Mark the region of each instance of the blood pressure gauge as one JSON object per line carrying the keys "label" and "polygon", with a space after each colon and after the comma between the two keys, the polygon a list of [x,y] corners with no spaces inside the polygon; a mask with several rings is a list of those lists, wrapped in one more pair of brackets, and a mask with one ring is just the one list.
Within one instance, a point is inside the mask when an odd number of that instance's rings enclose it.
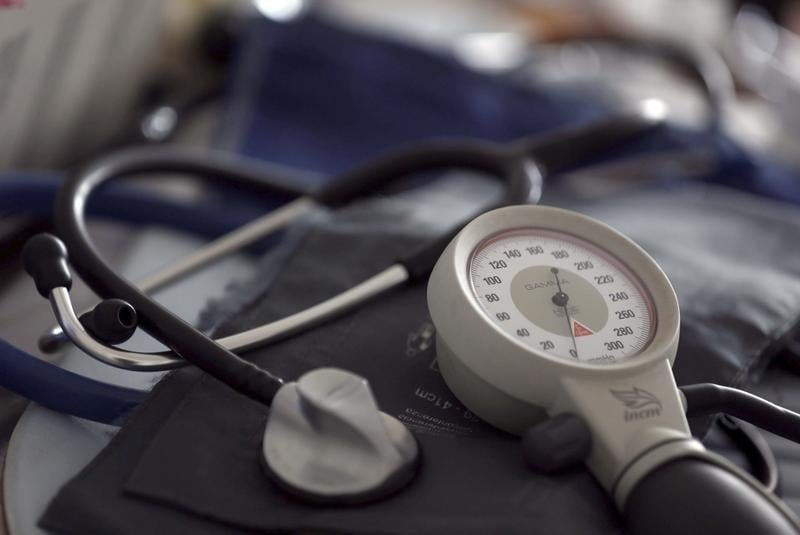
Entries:
{"label": "blood pressure gauge", "polygon": [[508,335],[533,349],[557,357],[578,362],[605,364],[621,362],[635,357],[645,350],[653,337],[656,320],[652,299],[636,275],[618,259],[600,247],[574,235],[558,230],[530,227],[509,230],[490,237],[478,245],[469,260],[469,274],[473,296],[489,318]]}
{"label": "blood pressure gauge", "polygon": [[631,463],[642,455],[674,449],[703,448],[691,438],[671,369],[678,343],[679,313],[677,298],[668,280],[654,260],[628,238],[599,221],[571,211],[541,206],[513,206],[492,211],[472,220],[450,244],[433,270],[428,287],[428,306],[437,331],[437,360],[444,378],[455,395],[479,417],[501,429],[518,434],[542,420],[566,412],[577,414],[587,423],[592,435],[592,447],[587,463],[603,485],[622,501],[641,467],[631,471]]}

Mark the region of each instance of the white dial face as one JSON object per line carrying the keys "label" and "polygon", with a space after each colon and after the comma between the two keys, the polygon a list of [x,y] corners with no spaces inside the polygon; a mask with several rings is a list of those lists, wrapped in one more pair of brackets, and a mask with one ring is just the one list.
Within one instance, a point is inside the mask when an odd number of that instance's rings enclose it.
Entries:
{"label": "white dial face", "polygon": [[637,356],[653,338],[656,320],[652,301],[639,280],[621,261],[599,247],[572,235],[547,229],[531,228],[507,231],[488,239],[477,247],[470,261],[469,272],[473,291],[478,302],[489,318],[511,337],[539,352],[570,360],[598,364],[619,362]]}

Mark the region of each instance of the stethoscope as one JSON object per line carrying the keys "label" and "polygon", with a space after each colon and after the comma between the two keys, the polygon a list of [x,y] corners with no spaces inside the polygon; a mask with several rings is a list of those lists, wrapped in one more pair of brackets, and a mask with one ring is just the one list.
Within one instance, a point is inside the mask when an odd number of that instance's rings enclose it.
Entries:
{"label": "stethoscope", "polygon": [[[469,140],[428,142],[394,151],[331,181],[332,185],[312,194],[300,197],[203,248],[181,263],[154,277],[148,288],[160,286],[286,226],[316,203],[332,206],[351,200],[391,181],[418,173],[446,168],[468,169],[499,177],[506,186],[498,205],[537,201],[541,190],[541,168],[557,168],[566,161],[594,153],[657,125],[661,119],[637,113],[605,120],[577,129],[549,134],[545,139],[529,138],[505,145]],[[151,354],[120,350],[110,347],[84,328],[72,308],[67,291],[55,291],[50,297],[62,330],[82,349],[99,360],[118,367],[141,370],[162,370],[183,366],[187,361],[178,356],[182,350],[193,354],[195,344],[204,349],[195,364],[215,369],[218,365],[206,353],[222,357],[222,348],[212,349],[205,336],[189,333],[185,326],[167,318],[168,313],[153,303],[136,288],[119,278],[105,265],[86,234],[83,215],[89,193],[111,178],[155,172],[190,173],[207,177],[223,177],[228,185],[248,189],[264,189],[264,178],[215,157],[165,157],[157,148],[126,151],[109,157],[67,180],[60,192],[56,204],[56,226],[70,249],[72,262],[93,289],[102,295],[120,296],[132,305],[142,327],[159,339],[181,338],[179,342],[167,343],[172,351]],[[219,345],[230,351],[239,351],[258,346],[325,320],[410,279],[425,276],[452,235],[448,234],[400,259],[398,263],[338,296],[283,320],[219,340]],[[120,306],[118,327],[129,330],[135,320],[128,308]],[[270,193],[293,194],[287,187],[270,183]],[[29,271],[37,272],[38,256],[29,256]],[[52,246],[40,254],[60,255],[60,248]],[[96,333],[100,338],[122,340],[110,332]],[[59,287],[68,288],[68,275],[62,272]],[[51,294],[43,283],[37,285],[43,295]]]}
{"label": "stethoscope", "polygon": [[[677,343],[678,316],[675,295],[660,269],[632,242],[584,216],[557,209],[520,206],[494,210],[425,244],[374,276],[335,297],[279,321],[214,342],[160,306],[106,265],[85,231],[84,212],[91,192],[114,177],[158,171],[218,175],[243,188],[258,187],[260,177],[202,159],[169,159],[147,152],[130,151],[109,157],[67,180],[57,199],[56,223],[79,273],[104,300],[82,322],[71,305],[67,247],[53,235],[38,235],[26,245],[23,258],[40,294],[48,298],[64,333],[87,353],[105,363],[127,369],[164,370],[190,362],[242,393],[271,407],[262,443],[263,469],[280,488],[305,501],[318,504],[358,504],[385,498],[413,481],[419,466],[419,446],[411,432],[397,419],[380,411],[365,380],[347,371],[329,368],[316,369],[289,383],[233,354],[310,328],[406,282],[430,277],[429,306],[437,331],[437,352],[445,381],[468,408],[500,428],[517,433],[538,422],[527,447],[533,468],[551,472],[577,460],[585,461],[638,530],[651,527],[654,489],[677,476],[685,493],[697,484],[714,497],[727,493],[754,505],[739,512],[758,526],[772,525],[787,532],[797,532],[796,518],[755,480],[704,450],[688,433],[684,411],[727,411],[795,440],[800,417],[752,396],[711,385],[676,389],[669,368]],[[255,224],[258,231],[225,242],[221,255],[285,226],[313,202],[333,205],[348,201],[392,179],[444,168],[467,168],[499,178],[506,187],[493,208],[538,201],[542,179],[540,154],[552,156],[570,147],[570,159],[610,143],[652,127],[657,121],[637,115],[608,121],[542,141],[525,140],[504,146],[474,141],[428,143],[391,153],[339,178],[330,189],[296,199]],[[612,311],[620,321],[633,318],[646,307],[659,329],[643,328],[652,339],[634,353],[648,356],[627,361],[622,341],[606,342],[605,352],[589,352],[602,363],[582,362],[576,337],[599,332],[603,298],[581,287],[580,278],[571,273],[572,261],[561,266],[519,263],[525,291],[548,287],[557,322],[566,323],[572,347],[559,348],[550,339],[538,339],[535,350],[518,341],[554,319],[532,311],[527,323],[507,328],[499,323],[516,320],[508,311],[492,308],[523,290],[488,269],[506,269],[515,262],[542,254],[562,262],[569,257],[571,239],[612,250],[594,257],[594,262],[612,271],[595,277],[596,284],[613,284],[633,265],[644,290],[632,282],[609,293],[625,300],[639,296],[639,307]],[[171,349],[154,355],[113,348],[140,326]],[[206,251],[165,278],[176,277],[217,257]],[[543,245],[525,234],[542,230],[555,235],[555,244]],[[586,317],[569,302],[582,295],[594,312]],[[556,444],[566,437],[559,454],[541,450],[540,443]],[[605,425],[618,403],[623,424]],[[573,269],[592,268],[592,260],[580,260]],[[536,384],[527,384],[531,366],[536,366]],[[648,419],[666,419],[664,426],[650,425]],[[735,477],[734,482],[719,483],[719,475]],[[499,354],[507,366],[486,359]],[[643,296],[649,292],[657,297],[649,304]],[[286,188],[271,186],[273,190],[288,195]],[[511,239],[495,250],[497,240]],[[646,423],[624,427],[630,421]]]}
{"label": "stethoscope", "polygon": [[[105,383],[61,368],[28,354],[0,338],[0,385],[55,411],[102,423],[119,424],[131,409],[146,398],[147,392]],[[178,230],[211,240],[228,233],[245,224],[264,211],[263,203],[252,207],[241,206],[236,210],[219,210],[216,196],[183,200],[137,188],[120,185],[97,192],[89,212],[92,217],[135,225],[149,224]],[[11,213],[26,217],[43,218],[50,216],[57,191],[62,183],[62,177],[56,173],[25,172],[0,180],[0,212]],[[186,149],[169,149],[174,157],[186,155]],[[272,167],[259,164],[264,173],[272,173]]]}
{"label": "stethoscope", "polygon": [[[48,296],[65,335],[52,330],[42,344],[51,349],[67,338],[99,360],[122,368],[151,371],[175,368],[188,362],[178,355],[189,355],[192,362],[256,398],[268,402],[283,382],[266,372],[258,369],[231,353],[309,328],[410,279],[425,277],[453,234],[444,235],[361,284],[317,306],[274,323],[219,341],[228,347],[216,344],[156,304],[134,286],[114,275],[99,256],[85,232],[83,217],[90,192],[112,177],[157,171],[199,174],[211,178],[222,177],[233,186],[270,194],[296,195],[287,181],[265,176],[262,170],[235,158],[208,153],[152,147],[120,152],[68,180],[58,195],[56,225],[70,247],[72,261],[99,295],[113,296],[79,317],[71,305],[69,294],[70,281],[64,246],[52,236],[35,238],[29,245],[25,257],[26,268],[35,276],[40,294]],[[498,177],[506,185],[499,204],[513,204],[538,199],[541,187],[541,169],[554,171],[659,126],[662,118],[640,111],[504,145],[475,141],[441,141],[400,149],[332,181],[332,186],[298,199],[208,244],[188,258],[149,279],[147,290],[162,286],[284,226],[316,203],[332,205],[350,200],[394,179],[420,172],[450,167],[467,168]],[[145,396],[142,392],[106,384],[53,367],[9,347],[5,355],[13,358],[6,385],[51,408],[95,420],[118,423]],[[152,354],[125,351],[112,346],[126,340],[138,326],[143,326],[174,351]],[[186,209],[171,210],[166,201],[155,211],[173,220],[178,213],[188,217]],[[114,189],[103,190],[97,194],[113,198]],[[123,199],[116,204],[125,205],[121,214],[132,205]],[[137,192],[140,198],[152,204],[152,198]],[[202,211],[185,220],[202,219]],[[97,203],[113,210],[113,204]],[[46,382],[51,388],[38,388]]]}
{"label": "stethoscope", "polygon": [[[93,195],[88,215],[137,224],[160,225],[213,239],[192,255],[137,284],[144,292],[151,292],[238,249],[257,242],[272,229],[287,223],[316,201],[303,197],[308,191],[284,169],[214,152],[164,147],[147,147],[124,152],[116,162],[125,165],[127,172],[162,166],[181,171],[206,173],[213,177],[230,175],[243,177],[241,183],[269,202],[278,195],[300,198],[262,217],[256,208],[220,210],[215,197],[180,201],[143,189],[112,184]],[[0,380],[3,386],[55,411],[105,423],[120,424],[132,408],[146,398],[147,392],[105,383],[65,370],[30,355],[0,339]],[[572,158],[581,159],[660,125],[659,117],[638,112],[604,120],[586,127],[571,128],[526,142],[539,166],[555,171],[564,167]],[[119,350],[97,341],[91,333],[108,343],[120,343],[136,330],[136,322],[118,322],[130,309],[126,304],[111,300],[100,304],[99,308],[75,314],[65,308],[65,317],[77,330],[77,338],[92,355],[104,362],[105,356],[115,357]],[[27,176],[0,182],[0,207],[5,211],[33,216],[46,216],[51,209],[62,179],[53,175]],[[122,358],[130,361],[133,369],[156,370],[181,366],[187,362],[174,356],[146,355],[124,352]],[[40,340],[40,347],[49,353],[58,349],[69,339],[59,327],[49,330]],[[305,314],[272,326],[267,333],[276,336],[275,332],[288,326],[297,329],[297,321],[313,315]],[[352,181],[347,189],[335,182],[338,195],[356,195]],[[326,309],[316,307],[313,316],[319,319],[325,316]],[[367,298],[368,294],[350,292],[348,298]],[[536,172],[536,167],[527,163],[524,172]],[[377,177],[374,186],[381,185],[385,178]],[[323,199],[322,192],[311,194],[314,198]],[[365,168],[358,176],[366,176],[369,169]],[[343,300],[328,302],[328,308]],[[373,187],[361,181],[363,188]],[[325,195],[333,197],[332,188]]]}

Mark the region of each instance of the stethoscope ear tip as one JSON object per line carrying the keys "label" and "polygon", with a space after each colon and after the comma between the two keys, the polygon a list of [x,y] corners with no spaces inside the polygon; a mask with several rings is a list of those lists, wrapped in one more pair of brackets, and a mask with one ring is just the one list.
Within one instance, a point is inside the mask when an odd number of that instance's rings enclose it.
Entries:
{"label": "stethoscope ear tip", "polygon": [[94,309],[81,315],[80,321],[89,333],[98,340],[106,344],[115,345],[125,342],[133,335],[138,325],[138,319],[136,311],[132,305],[122,299],[106,299],[97,304]]}
{"label": "stethoscope ear tip", "polygon": [[[63,242],[53,234],[41,233],[29,238],[22,251],[22,258],[24,269],[33,279],[38,291],[44,297],[48,299],[55,288],[71,288],[72,279],[68,264],[68,252]],[[138,325],[137,311],[127,302],[120,299],[107,299],[102,301],[92,310],[81,315],[80,320],[84,327],[94,338],[103,343],[113,345],[125,342],[132,336]],[[51,349],[50,344],[46,344],[42,349]]]}

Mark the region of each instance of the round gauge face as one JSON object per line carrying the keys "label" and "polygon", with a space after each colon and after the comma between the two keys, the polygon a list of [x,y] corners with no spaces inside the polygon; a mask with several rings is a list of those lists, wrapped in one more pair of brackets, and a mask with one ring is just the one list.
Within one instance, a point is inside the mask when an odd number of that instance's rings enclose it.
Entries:
{"label": "round gauge face", "polygon": [[611,254],[581,238],[549,229],[530,228],[511,230],[494,236],[477,246],[470,261],[469,274],[474,295],[489,319],[510,336],[537,351],[561,358],[595,364],[615,363],[635,357],[648,345],[654,334],[656,319],[652,300],[642,284],[629,268]]}

